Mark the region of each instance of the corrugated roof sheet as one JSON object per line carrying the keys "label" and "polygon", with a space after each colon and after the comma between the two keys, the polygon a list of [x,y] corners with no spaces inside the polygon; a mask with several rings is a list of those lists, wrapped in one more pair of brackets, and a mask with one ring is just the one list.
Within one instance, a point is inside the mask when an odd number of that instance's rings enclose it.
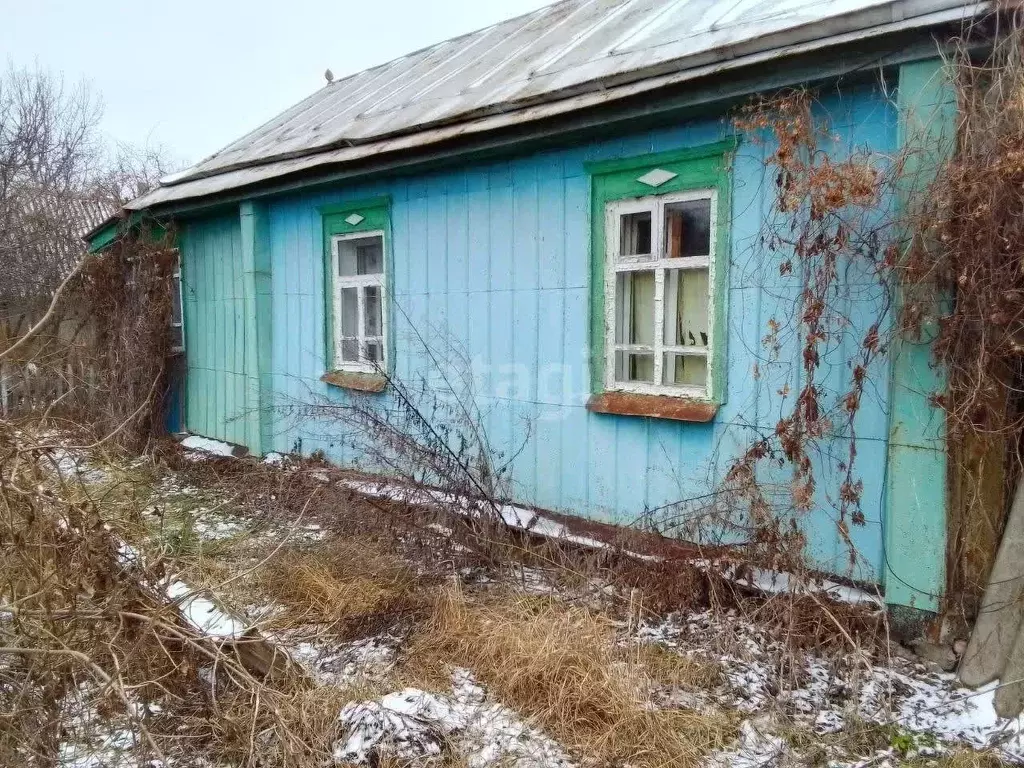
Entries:
{"label": "corrugated roof sheet", "polygon": [[116,214],[119,208],[111,199],[95,195],[63,194],[40,188],[23,187],[16,190],[11,197],[13,212],[9,225],[26,234],[53,228],[50,222],[61,221],[61,229],[82,237]]}
{"label": "corrugated roof sheet", "polygon": [[[337,163],[390,149],[403,148],[577,108],[615,97],[614,90],[637,92],[628,84],[673,80],[673,75],[699,72],[762,54],[869,30],[885,31],[915,22],[932,23],[977,9],[979,4],[953,0],[565,0],[534,12],[430,47],[331,83],[264,125],[187,170],[163,181],[162,186],[131,204],[134,209],[216,192],[328,162]],[[254,166],[274,165],[257,171]]]}

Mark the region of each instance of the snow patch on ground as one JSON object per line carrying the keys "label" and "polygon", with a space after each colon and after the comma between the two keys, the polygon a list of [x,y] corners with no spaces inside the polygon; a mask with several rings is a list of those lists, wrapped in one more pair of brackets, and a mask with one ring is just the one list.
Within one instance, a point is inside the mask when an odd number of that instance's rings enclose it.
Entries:
{"label": "snow patch on ground", "polygon": [[229,457],[233,456],[233,446],[224,442],[196,435],[190,435],[181,441],[181,445],[190,451],[217,456],[225,457]]}
{"label": "snow patch on ground", "polygon": [[292,659],[303,667],[315,681],[321,684],[348,687],[383,678],[394,666],[401,640],[388,634],[366,638],[338,645],[324,641],[297,639],[301,631],[268,635],[268,639],[286,650]]}
{"label": "snow patch on ground", "polygon": [[48,453],[54,464],[57,474],[64,480],[76,479],[87,484],[101,483],[109,480],[109,474],[103,469],[93,466],[86,456],[76,451],[63,448],[49,449]]}
{"label": "snow patch on ground", "polygon": [[477,684],[469,670],[457,669],[453,675],[452,695],[429,693],[413,687],[389,694],[376,701],[349,702],[338,716],[343,733],[334,750],[335,760],[372,764],[385,752],[406,760],[440,755],[447,744],[452,744],[471,768],[508,764],[529,768],[572,766],[573,762],[561,747],[537,729],[528,725],[513,711],[489,700],[485,690]]}
{"label": "snow patch on ground", "polygon": [[709,756],[704,763],[710,768],[768,768],[780,764],[788,751],[786,740],[771,734],[768,729],[763,730],[749,720],[744,720],[740,726],[740,733],[735,747]]}
{"label": "snow patch on ground", "polygon": [[246,631],[246,626],[218,606],[200,591],[194,591],[183,582],[172,579],[166,586],[166,593],[170,599],[176,601],[182,615],[191,626],[208,637],[220,639],[239,639]]}
{"label": "snow patch on ground", "polygon": [[875,663],[864,654],[831,660],[809,652],[793,652],[763,629],[736,615],[701,612],[669,619],[657,625],[641,625],[635,638],[642,642],[657,642],[695,659],[715,661],[721,668],[726,682],[717,689],[684,692],[686,701],[674,701],[687,706],[729,708],[754,716],[776,711],[819,734],[836,733],[855,721],[896,724],[905,730],[980,749],[998,746],[1008,758],[1024,762],[1024,719],[1000,720],[993,708],[994,684],[976,692],[962,687],[952,674],[936,672],[920,663],[893,657],[890,667]]}

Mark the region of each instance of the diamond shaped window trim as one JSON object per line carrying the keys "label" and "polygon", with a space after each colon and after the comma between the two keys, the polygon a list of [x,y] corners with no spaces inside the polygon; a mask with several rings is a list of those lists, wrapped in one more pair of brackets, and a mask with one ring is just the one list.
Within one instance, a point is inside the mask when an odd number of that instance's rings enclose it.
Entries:
{"label": "diamond shaped window trim", "polygon": [[365,217],[357,213],[352,213],[344,219],[348,224],[353,226],[357,225],[363,221]]}
{"label": "diamond shaped window trim", "polygon": [[653,169],[635,180],[650,187],[657,187],[676,177],[679,174],[663,169]]}

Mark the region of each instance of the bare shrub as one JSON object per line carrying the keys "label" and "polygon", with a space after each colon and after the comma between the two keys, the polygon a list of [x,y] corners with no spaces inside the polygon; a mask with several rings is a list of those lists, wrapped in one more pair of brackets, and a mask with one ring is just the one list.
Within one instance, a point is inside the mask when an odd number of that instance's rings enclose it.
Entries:
{"label": "bare shrub", "polygon": [[67,465],[67,452],[42,445],[32,438],[35,424],[0,421],[0,706],[7,716],[0,740],[0,763],[14,765],[52,765],[61,749],[75,760],[75,749],[90,750],[92,741],[112,732],[121,733],[118,750],[129,751],[138,761],[176,759],[190,765],[206,756],[222,756],[241,766],[320,766],[328,759],[336,730],[337,708],[347,700],[343,688],[318,686],[291,665],[270,663],[258,632],[225,638],[201,630],[180,608],[186,595],[171,601],[169,587],[177,565],[160,546],[151,551],[140,516],[140,500],[114,477],[97,497]]}
{"label": "bare shrub", "polygon": [[170,324],[172,309],[171,275],[176,267],[177,253],[171,248],[173,233],[156,240],[143,234],[123,238],[102,254],[89,260],[76,295],[85,302],[96,329],[96,340],[93,351],[97,364],[97,378],[91,385],[97,393],[88,421],[99,435],[117,438],[121,445],[138,450],[145,446],[151,437],[163,433],[163,410],[167,362],[171,347]]}
{"label": "bare shrub", "polygon": [[387,383],[388,399],[364,398],[357,394],[341,402],[312,393],[306,402],[293,402],[279,408],[279,418],[308,421],[342,430],[359,466],[394,479],[409,490],[408,501],[424,488],[437,490],[445,504],[464,512],[460,525],[469,526],[474,533],[499,539],[508,532],[508,524],[501,513],[502,504],[512,498],[512,465],[529,441],[532,424],[524,419],[523,436],[519,444],[503,450],[493,445],[486,430],[486,417],[477,404],[474,372],[465,352],[447,335],[437,331],[429,337],[414,328],[408,344],[419,349],[429,362],[428,370],[408,380],[379,366],[375,373]]}

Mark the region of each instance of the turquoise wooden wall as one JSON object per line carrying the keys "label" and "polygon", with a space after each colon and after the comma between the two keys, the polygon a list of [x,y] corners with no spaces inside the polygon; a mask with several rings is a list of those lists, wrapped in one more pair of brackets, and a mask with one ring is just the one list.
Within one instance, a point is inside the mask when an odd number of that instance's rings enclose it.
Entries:
{"label": "turquoise wooden wall", "polygon": [[[438,367],[460,368],[450,344],[472,365],[476,400],[492,443],[506,453],[524,445],[513,464],[514,496],[523,503],[626,524],[651,509],[685,499],[695,511],[720,479],[724,466],[758,434],[771,432],[787,407],[778,393],[787,382],[792,393],[799,390],[799,335],[793,311],[798,280],[779,276],[778,260],[764,261],[758,237],[770,210],[774,177],[764,165],[765,146],[743,140],[734,161],[726,401],[710,424],[594,414],[584,408],[589,391],[589,184],[583,163],[711,143],[732,135],[725,116],[415,177],[400,177],[266,199],[271,327],[269,384],[278,410],[263,449],[321,451],[344,465],[366,466],[340,422],[300,417],[302,403],[373,397],[386,404],[390,395],[353,395],[324,384],[322,237],[319,206],[385,194],[392,199],[394,273],[392,311],[397,377],[407,381],[423,379],[444,399]],[[186,224],[187,327],[189,344],[188,426],[193,431],[230,440],[240,436],[228,420],[237,408],[241,365],[230,339],[237,326],[237,215]],[[826,569],[869,582],[881,579],[883,556],[882,514],[888,429],[888,363],[877,363],[855,428],[866,524],[850,528],[859,557],[853,567],[836,528],[835,478],[821,478],[817,509],[804,520],[813,557]],[[898,141],[895,109],[880,87],[869,83],[823,92],[818,112],[831,126],[825,149],[839,155],[861,148],[892,154]],[[819,374],[830,392],[846,392],[850,360],[883,300],[870,275],[850,271],[837,298],[849,316],[848,333],[829,347]],[[771,318],[783,323],[779,363],[772,363],[761,343]],[[765,475],[764,481],[784,486],[787,476]],[[838,441],[823,448],[845,454],[847,443]]]}
{"label": "turquoise wooden wall", "polygon": [[185,425],[190,432],[239,444],[247,444],[246,423],[245,325],[246,319],[243,284],[242,244],[239,216],[236,212],[216,217],[191,220],[185,223],[180,234],[182,258],[182,291],[185,316],[185,342],[187,359]]}

